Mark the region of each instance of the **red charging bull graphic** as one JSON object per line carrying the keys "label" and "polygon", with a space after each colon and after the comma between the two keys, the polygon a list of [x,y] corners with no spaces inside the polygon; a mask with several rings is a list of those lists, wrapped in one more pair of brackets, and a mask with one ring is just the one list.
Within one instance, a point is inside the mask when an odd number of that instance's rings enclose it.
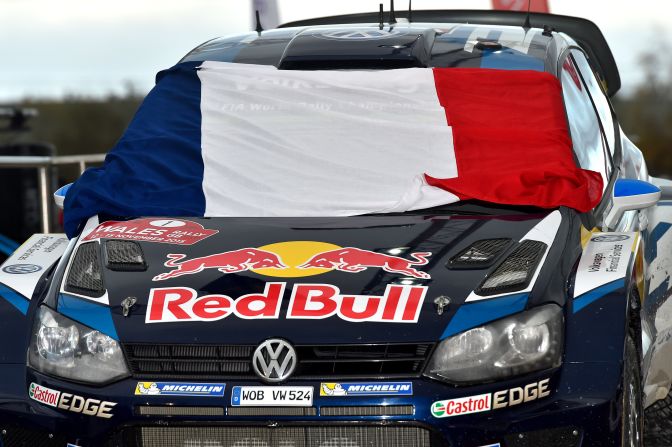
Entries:
{"label": "red charging bull graphic", "polygon": [[198,273],[206,269],[216,269],[223,273],[235,273],[257,268],[259,269],[264,268],[285,269],[287,267],[277,254],[255,248],[242,248],[242,249],[215,254],[207,256],[183,260],[187,256],[184,254],[167,254],[169,259],[164,265],[175,269],[169,272],[160,274],[153,278],[154,281],[159,281],[186,275]]}
{"label": "red charging bull graphic", "polygon": [[310,260],[297,267],[301,269],[314,268],[327,268],[350,273],[357,273],[365,270],[368,268],[381,268],[385,271],[391,273],[396,273],[422,279],[430,279],[430,274],[416,269],[415,266],[425,265],[429,262],[427,258],[432,254],[429,252],[416,252],[409,255],[416,260],[410,260],[399,257],[352,247],[345,247],[345,248],[333,250],[314,255]]}

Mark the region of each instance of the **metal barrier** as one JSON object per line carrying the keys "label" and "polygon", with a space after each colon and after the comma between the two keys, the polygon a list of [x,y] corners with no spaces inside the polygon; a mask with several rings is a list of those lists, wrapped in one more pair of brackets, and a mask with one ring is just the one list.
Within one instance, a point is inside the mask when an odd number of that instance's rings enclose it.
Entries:
{"label": "metal barrier", "polygon": [[49,187],[51,178],[51,167],[66,165],[78,165],[80,173],[84,171],[90,163],[103,163],[106,154],[88,154],[86,155],[62,156],[0,156],[0,169],[15,168],[33,168],[37,170],[40,201],[41,223],[41,228],[43,233],[49,233],[52,227],[49,210],[52,192],[49,191]]}

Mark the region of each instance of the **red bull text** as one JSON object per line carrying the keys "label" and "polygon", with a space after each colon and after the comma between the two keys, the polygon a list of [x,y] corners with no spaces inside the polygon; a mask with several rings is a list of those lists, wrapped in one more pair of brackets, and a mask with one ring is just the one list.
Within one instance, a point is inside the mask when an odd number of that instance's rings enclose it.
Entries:
{"label": "red bull text", "polygon": [[[323,319],[335,316],[344,320],[354,322],[417,323],[428,288],[424,286],[388,285],[382,296],[355,295],[342,294],[337,286],[325,284],[295,284],[292,290],[289,304],[286,315],[286,319]],[[153,288],[150,292],[145,323],[158,323],[200,321],[208,322],[221,320],[232,315],[244,319],[279,319],[282,300],[287,284],[283,282],[267,283],[263,293],[244,295],[234,299],[226,295],[215,294],[198,297],[196,290],[184,287]]]}

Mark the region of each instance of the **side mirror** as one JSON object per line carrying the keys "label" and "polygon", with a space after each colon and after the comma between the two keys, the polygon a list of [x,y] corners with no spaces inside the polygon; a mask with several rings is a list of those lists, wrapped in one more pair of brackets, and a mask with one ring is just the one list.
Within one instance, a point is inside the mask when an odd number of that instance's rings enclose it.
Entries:
{"label": "side mirror", "polygon": [[650,183],[645,181],[632,179],[617,179],[614,186],[612,207],[605,220],[606,227],[611,229],[616,227],[621,218],[626,211],[644,209],[655,205],[659,200],[661,196],[661,189]]}
{"label": "side mirror", "polygon": [[53,195],[54,201],[58,208],[62,210],[64,207],[64,203],[65,197],[69,189],[72,185],[72,183],[71,183],[62,187],[55,191]]}

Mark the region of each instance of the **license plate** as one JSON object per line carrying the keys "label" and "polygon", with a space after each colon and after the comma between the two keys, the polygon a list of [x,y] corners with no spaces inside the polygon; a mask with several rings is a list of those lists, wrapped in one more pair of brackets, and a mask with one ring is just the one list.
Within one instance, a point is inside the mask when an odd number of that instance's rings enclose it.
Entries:
{"label": "license plate", "polygon": [[313,400],[313,387],[307,386],[236,386],[232,388],[231,406],[238,406],[312,406]]}

